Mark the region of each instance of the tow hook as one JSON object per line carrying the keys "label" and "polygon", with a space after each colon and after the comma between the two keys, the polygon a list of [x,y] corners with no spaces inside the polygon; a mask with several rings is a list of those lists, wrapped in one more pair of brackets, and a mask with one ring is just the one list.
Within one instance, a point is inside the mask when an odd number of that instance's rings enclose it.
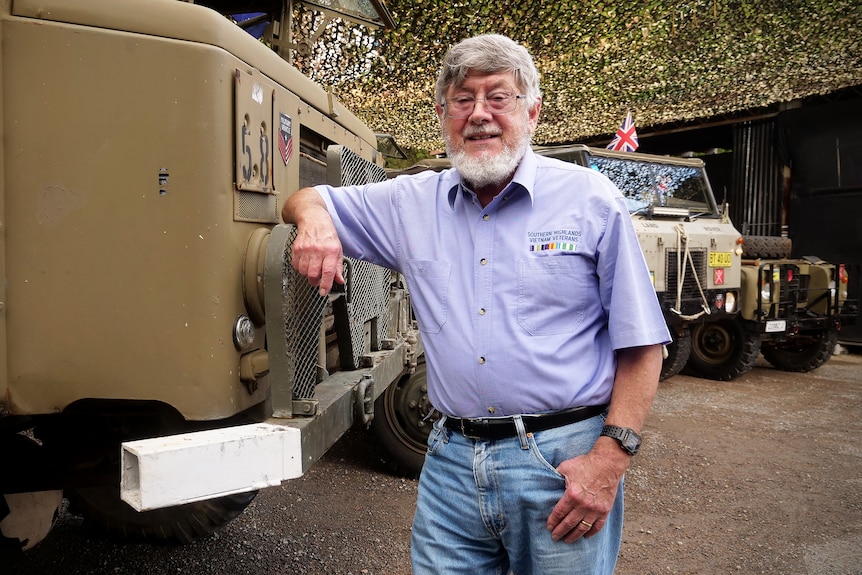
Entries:
{"label": "tow hook", "polygon": [[365,374],[357,385],[356,392],[356,418],[364,424],[369,425],[374,417],[374,378],[369,374]]}

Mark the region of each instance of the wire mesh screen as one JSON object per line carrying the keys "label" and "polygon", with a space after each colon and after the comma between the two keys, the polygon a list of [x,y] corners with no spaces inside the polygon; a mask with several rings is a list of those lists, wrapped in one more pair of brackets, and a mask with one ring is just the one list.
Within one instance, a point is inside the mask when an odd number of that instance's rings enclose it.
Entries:
{"label": "wire mesh screen", "polygon": [[700,309],[701,300],[700,293],[692,268],[692,262],[701,285],[705,290],[708,283],[706,256],[706,249],[692,249],[690,253],[692,261],[688,262],[686,257],[685,261],[679,262],[679,258],[685,258],[684,254],[675,250],[666,250],[666,297],[673,301],[677,294],[680,280],[677,267],[682,263],[683,280],[681,296],[683,299],[680,312],[686,314],[694,313]]}
{"label": "wire mesh screen", "polygon": [[[325,366],[319,361],[324,319],[331,310],[339,324],[338,315],[344,316],[340,323],[346,327],[338,332],[341,368],[357,369],[366,350],[379,350],[381,341],[386,337],[389,317],[388,307],[392,272],[385,268],[350,258],[345,274],[349,292],[331,304],[328,297],[323,297],[291,266],[292,246],[297,233],[294,228],[289,237],[285,254],[288,278],[284,289],[286,314],[285,331],[289,355],[294,366],[293,399],[311,399],[314,395],[315,388],[325,371]],[[385,180],[386,176],[384,169],[361,158],[348,149],[340,146],[331,146],[327,155],[327,174],[338,174],[327,178],[332,185],[353,185]],[[320,174],[320,167],[301,157],[301,169],[311,169]],[[370,337],[366,346],[366,332]]]}
{"label": "wire mesh screen", "polygon": [[325,310],[328,304],[328,298],[319,296],[316,288],[309,285],[306,279],[292,267],[292,248],[296,235],[295,227],[290,234],[285,253],[289,278],[285,287],[285,309],[290,311],[285,318],[285,330],[288,353],[294,364],[294,380],[293,395],[294,399],[307,399],[313,397],[315,387],[318,381],[318,369],[319,343]]}
{"label": "wire mesh screen", "polygon": [[256,192],[236,191],[235,196],[234,212],[235,220],[240,221],[262,222],[267,223],[278,223],[277,195],[271,194],[264,194]]}
{"label": "wire mesh screen", "polygon": [[[349,264],[348,292],[346,300],[346,317],[339,324],[349,326],[349,341],[344,342],[340,341],[346,334],[338,333],[342,367],[354,369],[360,366],[361,357],[366,353],[365,333],[369,332],[370,338],[368,349],[374,351],[379,350],[382,340],[386,337],[389,316],[388,305],[393,273],[386,268],[347,257]],[[327,153],[328,172],[331,185],[358,185],[386,180],[386,174],[384,168],[363,159],[345,146],[331,146]]]}

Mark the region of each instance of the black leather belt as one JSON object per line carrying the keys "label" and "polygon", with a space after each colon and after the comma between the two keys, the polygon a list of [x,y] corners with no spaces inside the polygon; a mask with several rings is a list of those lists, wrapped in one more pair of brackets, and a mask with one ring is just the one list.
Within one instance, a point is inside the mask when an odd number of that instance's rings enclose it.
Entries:
{"label": "black leather belt", "polygon": [[[448,416],[443,425],[449,429],[461,432],[465,437],[484,439],[502,439],[516,436],[518,432],[513,417],[467,419]],[[601,414],[607,409],[609,405],[598,405],[573,408],[556,412],[544,414],[525,414],[521,416],[526,432],[537,432],[575,423]]]}

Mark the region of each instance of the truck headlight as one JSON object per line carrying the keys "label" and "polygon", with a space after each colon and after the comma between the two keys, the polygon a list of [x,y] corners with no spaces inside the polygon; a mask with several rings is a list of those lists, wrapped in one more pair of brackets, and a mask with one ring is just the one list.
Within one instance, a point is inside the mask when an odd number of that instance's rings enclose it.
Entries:
{"label": "truck headlight", "polygon": [[725,311],[728,313],[734,313],[736,310],[736,296],[735,292],[730,291],[725,294]]}
{"label": "truck headlight", "polygon": [[247,315],[241,315],[236,318],[233,330],[233,340],[235,345],[240,352],[246,350],[253,344],[256,335],[256,331],[252,321]]}

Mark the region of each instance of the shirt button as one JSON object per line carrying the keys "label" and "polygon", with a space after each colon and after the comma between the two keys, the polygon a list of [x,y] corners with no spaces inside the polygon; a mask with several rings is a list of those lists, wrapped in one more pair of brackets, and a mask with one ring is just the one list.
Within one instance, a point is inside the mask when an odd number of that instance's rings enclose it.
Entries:
{"label": "shirt button", "polygon": [[485,358],[480,356],[478,360],[479,364],[484,364],[485,362]]}
{"label": "shirt button", "polygon": [[486,258],[482,258],[480,261],[481,265],[485,265],[487,264],[487,260]]}
{"label": "shirt button", "polygon": [[485,214],[483,217],[484,222],[485,221],[488,221],[490,219],[490,215],[489,214]]}
{"label": "shirt button", "polygon": [[496,412],[495,406],[494,408],[493,406],[488,408],[488,412],[492,414]]}
{"label": "shirt button", "polygon": [[479,311],[479,315],[484,315],[486,314],[486,310],[484,308],[480,308]]}

